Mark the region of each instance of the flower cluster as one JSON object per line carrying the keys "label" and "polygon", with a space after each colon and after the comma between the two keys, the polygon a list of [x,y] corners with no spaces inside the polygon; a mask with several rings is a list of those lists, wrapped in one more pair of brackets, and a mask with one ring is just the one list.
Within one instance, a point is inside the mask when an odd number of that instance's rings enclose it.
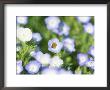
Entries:
{"label": "flower cluster", "polygon": [[93,74],[94,72],[94,46],[94,37],[93,39],[94,33],[94,17],[88,16],[76,16],[78,17],[70,16],[50,16],[46,17],[42,16],[33,16],[29,17],[25,16],[17,16],[16,19],[17,23],[16,30],[17,34],[16,51],[16,74],[42,74],[46,74],[50,75],[52,74],[56,75],[69,74]]}
{"label": "flower cluster", "polygon": [[50,30],[59,35],[64,35],[62,34],[67,35],[69,34],[69,32],[70,28],[67,24],[63,22],[57,17],[51,16],[52,17],[47,17],[45,20],[46,25],[48,29],[49,30]]}
{"label": "flower cluster", "polygon": [[77,17],[78,21],[84,24],[83,28],[84,26],[84,31],[92,35],[94,34],[94,25],[88,22],[92,19],[91,18],[90,16],[80,16],[82,17]]}

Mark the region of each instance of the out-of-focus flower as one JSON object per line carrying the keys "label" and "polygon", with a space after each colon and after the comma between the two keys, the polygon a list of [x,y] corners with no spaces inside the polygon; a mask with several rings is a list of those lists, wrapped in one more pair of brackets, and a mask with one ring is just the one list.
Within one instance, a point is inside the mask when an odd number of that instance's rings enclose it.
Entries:
{"label": "out-of-focus flower", "polygon": [[87,54],[79,53],[77,56],[78,62],[80,66],[81,66],[85,65],[88,60],[88,55]]}
{"label": "out-of-focus flower", "polygon": [[38,61],[34,60],[32,61],[30,61],[25,67],[25,68],[29,74],[34,74],[38,72],[41,65]]}
{"label": "out-of-focus flower", "polygon": [[28,28],[23,28],[21,27],[17,29],[17,37],[20,41],[24,42],[29,41],[32,39],[32,31]]}
{"label": "out-of-focus flower", "polygon": [[59,35],[63,35],[63,34],[67,36],[69,33],[70,28],[66,23],[62,22],[58,25],[60,26],[52,31],[56,33]]}
{"label": "out-of-focus flower", "polygon": [[79,22],[86,23],[88,23],[90,21],[91,17],[89,16],[78,16],[77,18]]}
{"label": "out-of-focus flower", "polygon": [[63,62],[64,61],[57,56],[55,56],[51,59],[50,66],[50,67],[54,68],[58,68],[62,66]]}
{"label": "out-of-focus flower", "polygon": [[90,55],[94,56],[94,46],[91,46],[88,52]]}
{"label": "out-of-focus flower", "polygon": [[17,60],[16,65],[17,66],[16,69],[17,70],[16,73],[19,74],[23,71],[22,61],[21,60]]}
{"label": "out-of-focus flower", "polygon": [[64,45],[60,42],[59,41],[57,38],[55,38],[48,41],[48,50],[55,53],[59,53],[61,50],[63,46]]}
{"label": "out-of-focus flower", "polygon": [[49,64],[51,59],[49,54],[47,53],[44,54],[40,51],[36,52],[36,54],[34,56],[34,58],[38,61],[44,66],[50,65]]}
{"label": "out-of-focus flower", "polygon": [[75,51],[75,47],[74,40],[75,39],[67,38],[63,40],[63,45],[66,50],[70,52],[74,52]]}
{"label": "out-of-focus flower", "polygon": [[42,38],[40,34],[41,33],[33,33],[32,36],[33,40],[37,41],[38,42],[42,40]]}
{"label": "out-of-focus flower", "polygon": [[70,70],[68,71],[64,69],[60,69],[59,71],[59,75],[60,73],[61,75],[63,74],[66,75],[64,74],[69,75],[73,74]]}
{"label": "out-of-focus flower", "polygon": [[18,23],[16,27],[17,29],[21,27],[20,26]]}
{"label": "out-of-focus flower", "polygon": [[89,24],[84,25],[84,31],[92,35],[94,34],[94,27],[91,23],[87,23]]}
{"label": "out-of-focus flower", "polygon": [[28,17],[26,16],[17,16],[17,23],[20,24],[24,24],[24,25],[28,23]]}
{"label": "out-of-focus flower", "polygon": [[50,30],[54,30],[52,29],[58,28],[60,21],[60,19],[59,18],[54,16],[49,16],[51,17],[47,17],[45,20],[45,24],[46,22],[47,28]]}
{"label": "out-of-focus flower", "polygon": [[90,61],[86,62],[86,66],[92,69],[94,69],[94,60],[88,60]]}
{"label": "out-of-focus flower", "polygon": [[52,68],[44,68],[41,72],[42,74],[49,75],[57,75],[58,73],[58,69]]}

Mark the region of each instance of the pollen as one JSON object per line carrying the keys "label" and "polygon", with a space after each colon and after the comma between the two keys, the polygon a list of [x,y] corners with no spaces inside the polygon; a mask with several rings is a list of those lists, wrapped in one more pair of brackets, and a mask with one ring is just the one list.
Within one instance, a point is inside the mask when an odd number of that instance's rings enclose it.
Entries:
{"label": "pollen", "polygon": [[56,48],[57,44],[55,43],[53,43],[51,47],[54,48]]}

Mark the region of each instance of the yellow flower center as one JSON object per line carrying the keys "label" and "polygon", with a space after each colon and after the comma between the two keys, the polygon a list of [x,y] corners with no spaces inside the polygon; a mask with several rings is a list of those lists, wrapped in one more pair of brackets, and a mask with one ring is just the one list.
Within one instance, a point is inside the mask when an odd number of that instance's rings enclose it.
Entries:
{"label": "yellow flower center", "polygon": [[51,47],[54,48],[56,48],[57,44],[55,43],[53,43]]}

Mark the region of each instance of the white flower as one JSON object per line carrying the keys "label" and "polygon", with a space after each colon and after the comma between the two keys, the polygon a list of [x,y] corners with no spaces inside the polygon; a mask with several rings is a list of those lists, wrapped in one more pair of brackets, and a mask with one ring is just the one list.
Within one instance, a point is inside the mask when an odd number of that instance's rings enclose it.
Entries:
{"label": "white flower", "polygon": [[91,17],[89,16],[79,16],[77,17],[78,21],[79,21],[83,23],[88,23],[90,21]]}
{"label": "white flower", "polygon": [[32,36],[33,40],[37,41],[38,42],[42,40],[42,38],[40,34],[41,33],[33,33]]}
{"label": "white flower", "polygon": [[24,16],[17,16],[17,23],[20,24],[25,24],[23,25],[27,24],[28,20],[28,17]]}
{"label": "white flower", "polygon": [[88,60],[88,55],[87,54],[79,53],[77,56],[78,62],[80,66],[81,66],[85,65]]}
{"label": "white flower", "polygon": [[50,66],[50,67],[57,68],[61,67],[63,63],[63,60],[58,57],[59,56],[55,56],[51,59]]}
{"label": "white flower", "polygon": [[49,75],[57,75],[58,74],[58,70],[54,68],[44,68],[41,72],[42,74]]}
{"label": "white flower", "polygon": [[63,44],[65,49],[70,52],[74,52],[75,51],[75,47],[74,40],[75,39],[67,38],[63,40]]}
{"label": "white flower", "polygon": [[92,35],[94,34],[94,27],[91,23],[87,23],[89,24],[84,25],[84,31]]}
{"label": "white flower", "polygon": [[55,38],[48,41],[48,50],[55,53],[59,53],[61,50],[63,46],[64,45],[60,42],[59,41],[57,38]]}
{"label": "white flower", "polygon": [[58,28],[60,21],[61,20],[57,17],[52,16],[48,17],[45,19],[45,23],[46,23],[48,29],[51,30],[57,28]]}
{"label": "white flower", "polygon": [[17,29],[17,37],[20,41],[24,42],[29,41],[32,39],[32,31],[28,28],[23,28],[21,27]]}
{"label": "white flower", "polygon": [[34,58],[38,61],[43,65],[45,66],[49,65],[51,59],[49,54],[47,53],[44,54],[40,51],[39,51],[34,54]]}
{"label": "white flower", "polygon": [[17,60],[16,65],[17,65],[16,69],[18,75],[19,74],[23,71],[22,61],[21,60]]}

